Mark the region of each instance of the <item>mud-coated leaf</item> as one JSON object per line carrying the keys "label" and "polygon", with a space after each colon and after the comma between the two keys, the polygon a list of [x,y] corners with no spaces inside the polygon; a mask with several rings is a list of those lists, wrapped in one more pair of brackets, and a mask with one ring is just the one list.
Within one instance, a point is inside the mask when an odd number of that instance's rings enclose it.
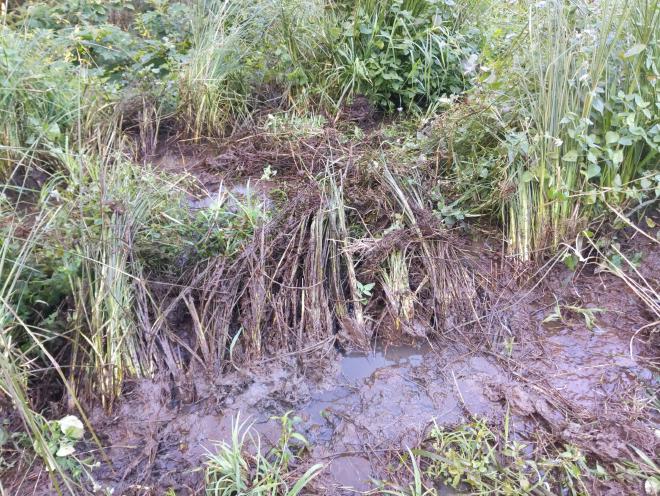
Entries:
{"label": "mud-coated leaf", "polygon": [[70,443],[61,443],[58,450],[55,455],[58,457],[65,457],[70,455],[74,453],[76,451],[75,450],[74,446]]}
{"label": "mud-coated leaf", "polygon": [[60,429],[64,435],[71,439],[82,439],[84,432],[84,427],[80,419],[73,415],[69,415],[64,417],[59,421]]}
{"label": "mud-coated leaf", "polygon": [[644,486],[647,495],[656,496],[660,493],[660,479],[654,477],[650,477],[652,478],[647,479]]}

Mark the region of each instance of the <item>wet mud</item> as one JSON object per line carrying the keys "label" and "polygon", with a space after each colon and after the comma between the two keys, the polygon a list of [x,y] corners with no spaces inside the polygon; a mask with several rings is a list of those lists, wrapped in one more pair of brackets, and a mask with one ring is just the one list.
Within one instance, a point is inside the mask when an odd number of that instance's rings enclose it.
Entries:
{"label": "wet mud", "polygon": [[[488,307],[471,328],[457,324],[462,316],[449,315],[445,329],[426,327],[420,332],[404,332],[390,319],[373,328],[373,340],[362,350],[338,334],[318,341],[312,353],[286,350],[240,361],[220,371],[192,363],[178,377],[167,374],[127,382],[121,398],[110,415],[99,407],[90,411],[91,422],[105,450],[105,460],[91,442],[90,453],[101,462],[92,475],[101,486],[113,489],[115,495],[164,495],[170,489],[178,496],[203,494],[204,462],[220,442],[230,442],[234,421],[249,421],[266,450],[276,444],[281,431],[277,418],[289,412],[301,418],[296,428],[310,443],[301,465],[324,464],[324,470],[305,493],[332,496],[373,490],[376,481],[394,478],[392,470],[403,450],[421,445],[433,424],[450,428],[478,417],[502,427],[507,416],[512,435],[530,445],[530,452],[543,443],[571,443],[605,463],[629,457],[632,445],[654,458],[660,447],[656,431],[660,419],[652,406],[659,388],[659,333],[648,325],[654,318],[629,286],[611,274],[590,269],[575,273],[558,264],[542,276],[534,269],[509,266],[501,258],[498,241],[463,238],[459,239],[461,252],[493,283]],[[296,150],[279,149],[269,137],[236,142],[223,148],[166,147],[150,159],[154,166],[172,174],[189,174],[198,182],[188,198],[192,211],[213,207],[216,203],[255,201],[267,210],[273,206],[273,189],[305,190],[304,176],[318,170],[314,142],[298,144]],[[652,286],[659,288],[660,260],[654,245],[636,244],[645,256],[640,270]],[[277,182],[258,179],[266,161],[278,169]],[[379,266],[388,252],[374,249],[362,264]],[[422,288],[426,280],[423,272],[409,274]],[[295,157],[303,150],[308,154],[306,165],[299,163]],[[179,333],[185,336],[191,323],[183,322]],[[307,208],[303,197],[290,208]],[[375,296],[369,306],[387,306]],[[464,295],[486,290],[477,284]],[[416,315],[431,322],[423,307]],[[356,122],[365,118],[358,112],[353,116]],[[356,198],[380,197],[363,193]],[[559,308],[560,318],[549,318]],[[378,242],[388,248],[386,236]],[[623,487],[613,494],[626,494]]]}
{"label": "wet mud", "polygon": [[[220,442],[229,442],[235,419],[249,420],[266,450],[277,442],[281,427],[276,417],[292,412],[302,420],[295,426],[311,444],[302,464],[324,463],[325,469],[306,494],[338,495],[373,489],[375,481],[392,478],[391,469],[403,450],[421,445],[432,424],[451,427],[478,417],[500,426],[508,415],[512,435],[534,448],[541,443],[574,443],[590,456],[608,462],[628,457],[632,445],[652,456],[658,453],[657,411],[649,407],[658,391],[658,334],[651,328],[641,331],[653,317],[621,278],[588,269],[576,274],[558,264],[540,278],[529,271],[506,268],[488,242],[464,241],[468,251],[498,285],[483,326],[473,333],[460,328],[446,332],[431,332],[413,341],[399,331],[377,328],[379,338],[365,351],[326,341],[312,353],[291,352],[248,361],[217,374],[194,366],[180,377],[164,376],[128,383],[118,408],[109,416],[99,408],[91,416],[110,463],[104,463],[93,473],[99,483],[123,495],[160,495],[171,489],[178,495],[203,494],[203,462]],[[255,144],[248,149],[237,147],[221,150],[163,152],[157,159],[158,166],[168,171],[187,171],[207,187],[190,198],[192,209],[211,208],[217,201],[251,198],[270,209],[272,183],[245,179],[256,172],[247,165]],[[644,247],[644,275],[657,289],[660,260],[652,245]],[[286,153],[273,153],[272,161],[295,183],[296,165]],[[227,161],[245,161],[238,174],[224,175]],[[548,318],[560,307],[560,318]],[[585,320],[585,309],[593,321]]]}
{"label": "wet mud", "polygon": [[[296,428],[311,442],[305,463],[321,462],[327,466],[308,494],[340,495],[373,489],[373,481],[388,478],[392,462],[403,449],[420,445],[432,424],[450,427],[479,416],[500,425],[509,411],[514,436],[533,445],[540,435],[556,442],[571,442],[607,461],[625,456],[631,444],[652,453],[659,449],[652,429],[657,422],[643,406],[650,401],[659,384],[651,361],[654,345],[635,341],[631,343],[640,309],[614,277],[582,275],[577,283],[569,272],[559,268],[542,292],[548,297],[571,298],[578,290],[583,305],[602,308],[595,328],[589,329],[578,317],[567,316],[563,322],[542,322],[552,309],[544,296],[520,298],[508,321],[526,332],[514,333],[507,352],[476,350],[448,339],[374,345],[370,351],[337,352],[333,347],[313,363],[302,367],[300,357],[281,357],[213,378],[192,372],[181,391],[175,393],[170,379],[134,382],[112,420],[99,411],[94,418],[113,464],[114,472],[103,466],[95,476],[104,484],[117,488],[119,494],[161,494],[170,487],[180,494],[202,494],[202,464],[218,442],[229,441],[233,418],[250,419],[266,448],[278,441],[279,423],[273,417],[292,411],[302,419]],[[609,284],[611,292],[601,292],[599,284]]]}

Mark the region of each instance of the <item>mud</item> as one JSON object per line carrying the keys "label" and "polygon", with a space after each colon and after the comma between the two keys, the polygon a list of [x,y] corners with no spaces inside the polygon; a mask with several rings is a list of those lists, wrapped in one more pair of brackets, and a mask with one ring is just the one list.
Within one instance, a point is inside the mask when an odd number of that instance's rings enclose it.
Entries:
{"label": "mud", "polygon": [[100,483],[117,488],[120,494],[141,494],[137,485],[151,487],[156,495],[168,488],[193,492],[200,487],[201,473],[196,471],[217,442],[230,440],[232,418],[250,419],[268,447],[279,437],[279,423],[271,418],[292,411],[300,415],[301,423],[296,427],[310,442],[309,459],[325,461],[328,465],[315,490],[323,494],[340,494],[340,487],[368,490],[370,479],[386,477],[383,461],[388,453],[415,446],[421,442],[431,419],[442,425],[450,425],[469,419],[471,415],[489,416],[496,420],[502,413],[501,405],[488,399],[486,377],[505,379],[504,373],[486,358],[465,356],[452,349],[439,350],[427,343],[422,344],[379,347],[369,353],[354,352],[327,359],[323,365],[325,379],[321,382],[311,381],[301,374],[294,362],[284,360],[229,374],[215,381],[195,379],[194,387],[197,400],[174,407],[167,381],[140,381],[125,394],[123,403],[109,423],[100,410],[93,418],[108,447],[107,453],[114,462],[115,475],[103,469],[96,476]]}
{"label": "mud", "polygon": [[[529,453],[550,444],[574,443],[594,458],[607,463],[630,457],[632,445],[653,458],[658,452],[660,439],[653,433],[660,421],[657,410],[652,407],[659,385],[658,331],[648,325],[655,317],[620,278],[591,268],[575,274],[559,264],[541,276],[535,269],[506,264],[494,240],[472,240],[465,236],[447,239],[471,263],[473,285],[459,293],[465,300],[476,301],[475,294],[490,291],[483,299],[488,301],[470,327],[460,324],[462,316],[448,314],[446,326],[424,324],[421,332],[403,332],[393,319],[384,318],[374,328],[369,351],[360,351],[338,332],[328,337],[305,334],[302,344],[315,347],[312,354],[301,347],[271,346],[261,355],[250,356],[223,369],[203,368],[193,361],[176,378],[168,374],[126,383],[121,400],[110,415],[98,407],[90,412],[91,421],[105,449],[105,460],[90,441],[88,450],[100,463],[93,476],[101,486],[113,489],[115,495],[162,495],[171,489],[179,496],[203,494],[203,463],[219,443],[230,441],[234,421],[249,421],[267,450],[277,442],[281,426],[276,418],[290,412],[301,417],[296,427],[311,444],[300,469],[321,461],[326,467],[306,494],[334,496],[372,489],[375,481],[391,479],[400,452],[421,445],[433,423],[449,428],[479,416],[500,427],[509,414],[511,434],[529,445]],[[322,167],[321,138],[291,143],[270,135],[242,137],[224,146],[166,146],[148,160],[167,174],[188,174],[198,182],[189,192],[192,210],[206,209],[217,203],[254,201],[271,210],[274,190],[288,187],[290,211],[317,211],[318,195],[304,180]],[[361,280],[369,280],[394,246],[412,244],[418,234],[400,231],[380,238],[364,251],[358,271]],[[657,289],[660,259],[654,245],[635,242],[645,255],[640,272]],[[381,210],[380,195],[361,193],[351,206],[366,216]],[[410,279],[422,302],[426,280],[425,266],[411,268]],[[349,122],[367,125],[372,120],[370,108],[347,110]],[[298,266],[293,267],[288,285],[282,291],[282,309],[295,295]],[[419,228],[425,236],[436,236],[434,225],[419,213]],[[278,171],[276,182],[258,179],[266,162]],[[289,235],[299,225],[283,223],[276,229],[288,247]],[[385,297],[375,294],[365,311],[386,307]],[[418,320],[431,323],[431,310],[415,307]],[[587,325],[583,314],[574,309],[591,310],[594,325]],[[563,318],[547,322],[558,304]],[[295,253],[283,251],[281,264],[287,264]],[[180,322],[179,335],[187,334],[190,322]],[[300,320],[300,328],[318,325],[317,321]],[[224,289],[228,282],[223,272],[216,284]],[[434,260],[444,260],[446,253],[438,253]],[[209,297],[219,302],[215,289]]]}
{"label": "mud", "polygon": [[[643,406],[658,387],[658,379],[641,356],[652,351],[636,344],[630,357],[631,329],[622,324],[635,319],[623,287],[617,286],[619,297],[603,297],[593,279],[579,285],[584,304],[605,307],[596,329],[588,329],[579,319],[550,324],[541,322],[549,310],[542,297],[530,305],[523,298],[510,319],[520,325],[526,313],[525,334],[517,334],[510,354],[476,351],[448,340],[424,341],[411,344],[377,345],[368,353],[330,351],[322,361],[314,363],[315,374],[306,373],[294,357],[284,357],[214,378],[195,376],[187,379],[191,392],[177,395],[189,401],[173,402],[170,380],[142,381],[134,384],[111,421],[97,411],[94,420],[103,436],[116,473],[103,466],[96,475],[100,483],[117,488],[115,494],[161,494],[170,487],[180,494],[200,494],[202,483],[201,465],[216,443],[229,440],[233,418],[250,419],[267,447],[278,439],[279,425],[271,418],[292,410],[302,418],[297,428],[311,443],[306,463],[322,462],[327,465],[310,494],[339,495],[368,490],[374,480],[387,479],[392,461],[401,450],[419,445],[432,422],[449,427],[479,416],[501,424],[509,408],[514,435],[526,442],[537,443],[539,432],[557,442],[573,442],[607,460],[625,455],[631,444],[653,453],[658,447],[651,428],[657,422]],[[548,283],[567,297],[577,288],[562,275]],[[602,283],[618,284],[615,278],[606,281]],[[595,285],[593,292],[582,291]]]}
{"label": "mud", "polygon": [[[303,464],[325,463],[325,469],[308,493],[323,495],[352,494],[374,488],[374,481],[392,478],[391,467],[403,450],[421,445],[432,423],[448,427],[479,417],[501,426],[508,411],[512,435],[530,445],[530,452],[547,444],[575,443],[591,457],[608,462],[630,456],[632,445],[652,456],[658,452],[657,411],[649,407],[658,389],[658,336],[651,328],[639,333],[653,317],[625,283],[611,274],[589,270],[577,274],[557,265],[539,282],[532,269],[506,267],[487,241],[463,243],[476,265],[497,282],[489,312],[474,330],[459,326],[448,332],[427,332],[427,339],[404,341],[401,332],[378,328],[379,341],[368,351],[338,350],[329,342],[308,354],[294,352],[246,362],[220,374],[191,367],[183,378],[163,376],[130,384],[112,418],[99,409],[91,415],[111,463],[102,463],[95,473],[96,481],[120,494],[159,495],[172,488],[178,495],[203,494],[203,462],[219,442],[228,442],[235,419],[249,420],[260,435],[265,450],[278,441],[279,429],[277,417],[291,411],[302,419],[297,428],[311,443]],[[245,175],[257,177],[250,156],[263,145],[253,142],[246,150],[239,145],[196,155],[183,151],[184,159],[169,152],[160,155],[160,168],[189,171],[208,187],[190,201],[193,209],[207,208],[226,195],[239,200],[251,197],[270,209],[272,190],[287,182],[247,181]],[[286,152],[270,151],[272,160],[289,180],[305,168]],[[645,248],[644,275],[657,288],[660,259],[651,246]],[[596,321],[589,327],[581,313],[566,308],[591,309]],[[558,303],[562,309],[562,319],[546,322]],[[238,163],[238,169],[229,174],[227,163]]]}

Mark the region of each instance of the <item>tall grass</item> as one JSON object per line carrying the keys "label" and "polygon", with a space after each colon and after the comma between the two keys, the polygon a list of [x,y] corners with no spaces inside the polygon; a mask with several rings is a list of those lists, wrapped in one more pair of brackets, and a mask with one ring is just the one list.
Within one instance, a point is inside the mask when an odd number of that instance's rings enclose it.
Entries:
{"label": "tall grass", "polygon": [[6,179],[12,173],[24,170],[13,166],[18,163],[24,167],[32,165],[42,168],[53,158],[52,149],[63,149],[67,142],[78,141],[91,127],[90,119],[99,108],[94,89],[83,67],[74,66],[71,56],[71,43],[67,38],[55,38],[48,31],[24,33],[0,24],[0,126],[0,178]]}
{"label": "tall grass", "polygon": [[55,490],[59,496],[64,488],[71,494],[75,494],[72,481],[62,469],[49,445],[49,440],[46,435],[46,420],[34,409],[29,390],[29,382],[37,365],[35,355],[46,356],[46,366],[58,366],[53,357],[48,352],[48,331],[43,329],[32,329],[21,317],[19,307],[25,295],[23,289],[24,273],[30,271],[29,261],[33,250],[42,240],[41,235],[52,220],[54,212],[47,209],[40,211],[24,239],[19,236],[19,225],[2,204],[3,218],[11,223],[5,227],[0,248],[0,393],[10,399],[11,405],[22,421],[25,431],[31,440],[35,451],[42,457],[46,466],[54,469],[49,472]]}
{"label": "tall grass", "polygon": [[70,169],[71,176],[84,178],[69,206],[71,218],[78,219],[73,229],[78,239],[73,247],[80,262],[80,272],[71,278],[75,309],[72,325],[72,343],[73,369],[86,371],[76,380],[100,398],[107,409],[120,394],[124,376],[142,376],[151,373],[152,359],[144,351],[135,316],[135,290],[140,280],[140,269],[133,255],[136,232],[146,223],[149,214],[150,200],[157,199],[146,191],[137,191],[134,166],[121,159],[108,161],[83,155],[68,156],[65,160]]}
{"label": "tall grass", "polygon": [[510,174],[517,184],[517,193],[505,204],[504,216],[512,249],[525,260],[549,248],[557,248],[562,241],[584,227],[598,211],[599,201],[624,201],[625,191],[653,162],[658,150],[657,110],[650,110],[655,104],[655,80],[658,74],[657,65],[658,1],[636,0],[632,2],[611,1],[595,4],[554,0],[529,6],[526,46],[516,58],[512,69],[523,72],[521,89],[519,106],[521,114],[529,116],[526,145],[529,151],[518,150],[520,158],[512,163]]}
{"label": "tall grass", "polygon": [[180,75],[180,121],[192,138],[199,139],[203,137],[223,135],[227,131],[230,124],[247,116],[250,108],[251,86],[246,65],[248,56],[262,35],[263,26],[259,26],[260,16],[252,18],[248,15],[254,11],[244,2],[233,2],[226,0],[201,0],[197,2],[192,23],[192,48]]}

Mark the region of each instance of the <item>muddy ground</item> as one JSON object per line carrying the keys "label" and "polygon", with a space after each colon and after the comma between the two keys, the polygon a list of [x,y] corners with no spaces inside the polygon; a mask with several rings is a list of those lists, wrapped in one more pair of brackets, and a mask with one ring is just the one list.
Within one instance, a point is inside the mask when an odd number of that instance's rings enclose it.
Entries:
{"label": "muddy ground", "polygon": [[[498,253],[498,241],[475,243],[466,238],[465,243],[487,267],[497,265],[499,288],[486,316],[488,334],[477,339],[463,328],[418,340],[380,329],[368,349],[344,349],[331,339],[309,344],[311,353],[294,352],[271,356],[217,375],[192,367],[184,377],[165,377],[131,382],[111,418],[98,408],[91,417],[112,464],[105,463],[94,473],[98,483],[115,488],[115,494],[163,494],[171,488],[179,495],[203,493],[203,461],[217,443],[229,440],[234,418],[252,421],[267,447],[276,442],[280,431],[276,417],[290,411],[302,417],[297,429],[309,440],[311,448],[299,470],[319,461],[327,466],[308,494],[338,495],[373,489],[373,481],[397,477],[391,470],[403,448],[419,446],[432,423],[450,427],[480,416],[501,427],[509,410],[515,437],[530,444],[530,452],[550,444],[573,443],[605,463],[630,456],[630,444],[652,455],[658,454],[658,412],[650,407],[658,386],[658,333],[636,332],[654,318],[622,279],[590,267],[575,274],[559,263],[543,268],[510,268]],[[254,172],[240,166],[240,158],[252,152],[239,146],[233,149],[199,153],[189,149],[166,150],[154,162],[169,172],[186,172],[195,175],[212,195],[190,199],[194,208],[206,208],[221,184],[233,194],[243,194],[247,177],[254,177]],[[643,253],[641,272],[657,289],[660,259],[653,245],[635,237],[631,243]],[[610,483],[593,486],[594,494],[635,494],[639,488],[623,488]],[[595,322],[588,326],[583,315],[565,307],[594,309]],[[254,179],[251,187],[267,201],[269,184]],[[238,163],[229,183],[225,180],[226,162]],[[547,322],[559,302],[563,307],[562,318]],[[279,159],[276,153],[269,159],[276,164]]]}
{"label": "muddy ground", "polygon": [[[515,308],[508,308],[512,344],[510,354],[471,349],[448,338],[428,342],[377,344],[371,352],[339,352],[329,345],[322,360],[308,363],[303,356],[276,357],[217,378],[190,374],[187,390],[176,390],[167,379],[134,382],[111,419],[99,412],[93,417],[113,465],[114,474],[107,465],[96,474],[98,481],[116,488],[115,494],[162,494],[169,487],[181,494],[199,494],[202,488],[201,462],[217,442],[229,440],[233,417],[251,420],[266,442],[275,443],[279,434],[279,424],[270,418],[292,410],[303,418],[298,428],[312,444],[307,461],[327,464],[322,477],[315,483],[313,494],[339,495],[368,490],[372,479],[388,479],[390,465],[399,450],[419,445],[432,422],[449,427],[479,416],[500,425],[509,406],[515,435],[534,446],[541,438],[555,442],[572,442],[607,461],[627,457],[630,444],[657,453],[658,440],[653,431],[659,417],[650,417],[646,406],[659,383],[651,361],[655,348],[634,333],[644,319],[644,310],[621,281],[609,275],[576,275],[558,266],[548,277],[544,287],[516,301]],[[599,310],[596,326],[589,330],[579,316],[568,316],[568,322],[547,324],[541,323],[552,309],[556,298]],[[635,494],[635,488],[600,487],[595,494]]]}
{"label": "muddy ground", "polygon": [[[171,489],[178,495],[203,494],[203,462],[218,442],[229,441],[235,418],[252,421],[266,448],[277,442],[281,425],[273,418],[291,411],[303,419],[296,427],[310,441],[310,448],[299,467],[300,474],[313,463],[322,462],[326,467],[306,494],[339,495],[371,490],[375,481],[396,478],[393,470],[403,449],[420,445],[433,423],[450,428],[479,416],[501,428],[509,411],[513,436],[529,444],[529,454],[550,444],[573,443],[604,463],[630,457],[632,444],[653,457],[658,454],[658,409],[651,408],[658,388],[658,333],[647,325],[655,318],[623,280],[589,266],[575,273],[562,265],[519,267],[501,255],[501,241],[472,233],[460,235],[461,249],[472,256],[494,282],[487,312],[475,323],[415,338],[390,329],[387,319],[374,328],[372,341],[360,349],[335,338],[311,342],[306,349],[238,363],[218,374],[192,364],[179,378],[166,375],[127,383],[122,398],[110,416],[98,406],[89,415],[107,455],[105,462],[91,443],[90,452],[101,462],[93,475],[100,485],[114,489],[114,495],[162,495]],[[305,176],[314,171],[314,142],[300,145],[311,158],[301,167],[286,167],[295,151],[281,153],[266,147],[270,155],[265,158],[257,140],[247,138],[225,149],[199,149],[189,146],[166,147],[149,161],[170,174],[189,173],[202,185],[189,199],[194,209],[209,207],[220,188],[240,197],[248,187],[268,206],[271,184],[258,178],[264,163],[270,163],[280,170],[277,186],[291,192],[305,188]],[[643,254],[640,272],[657,289],[660,257],[654,245],[633,234],[631,245]],[[609,483],[592,486],[593,494],[637,494],[638,488],[625,488]],[[583,314],[566,307],[592,309],[596,321],[587,325]],[[41,471],[28,477],[44,489],[48,477]],[[562,318],[548,321],[558,303],[563,307]],[[180,321],[182,335],[189,332],[189,322]],[[252,155],[261,157],[255,170]]]}

